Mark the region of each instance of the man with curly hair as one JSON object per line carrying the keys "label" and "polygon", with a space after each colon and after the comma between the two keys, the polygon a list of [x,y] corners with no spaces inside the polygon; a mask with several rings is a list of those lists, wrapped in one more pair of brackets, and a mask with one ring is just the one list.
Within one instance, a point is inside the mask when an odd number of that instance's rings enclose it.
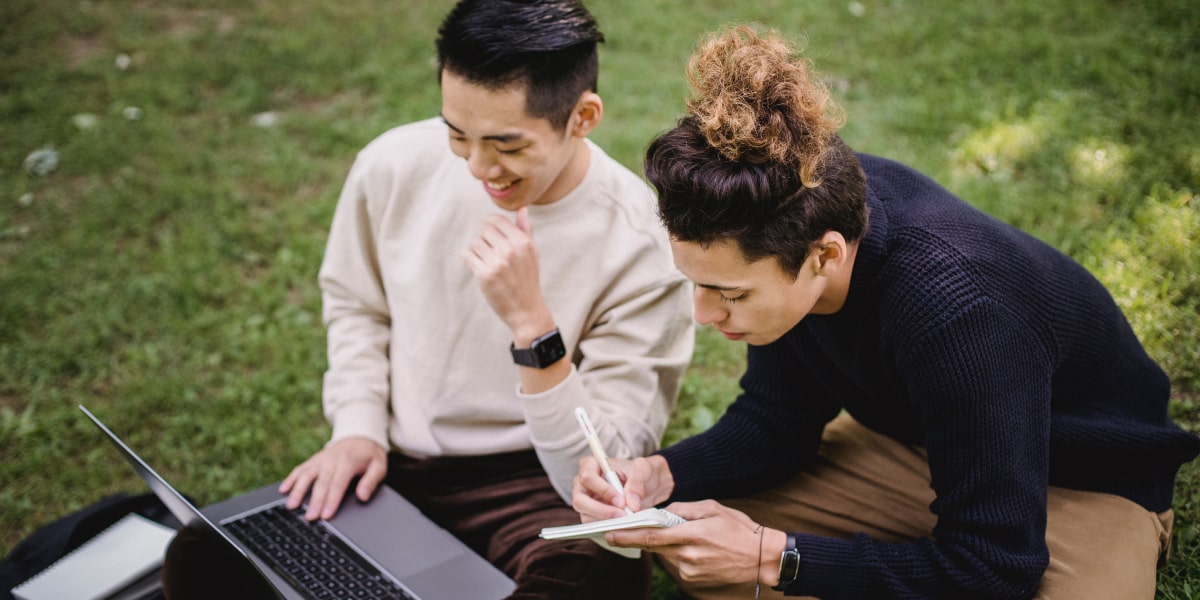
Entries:
{"label": "man with curly hair", "polygon": [[655,551],[688,592],[702,598],[746,598],[780,593],[827,599],[934,598],[1153,599],[1156,568],[1170,547],[1173,484],[1178,468],[1200,453],[1200,439],[1175,425],[1168,416],[1169,380],[1144,350],[1108,291],[1079,264],[1046,244],[969,206],[923,175],[894,161],[852,152],[835,133],[841,120],[822,83],[778,35],[737,27],[704,43],[689,69],[695,93],[685,119],[653,141],[646,153],[646,175],[655,187],[677,266],[695,283],[695,319],[749,345],[742,393],[713,427],[647,458],[613,461],[625,478],[623,498],[606,483],[593,459],[582,461],[573,501],[586,520],[620,516],[622,509],[661,505],[690,521],[671,528],[609,532],[608,543]]}

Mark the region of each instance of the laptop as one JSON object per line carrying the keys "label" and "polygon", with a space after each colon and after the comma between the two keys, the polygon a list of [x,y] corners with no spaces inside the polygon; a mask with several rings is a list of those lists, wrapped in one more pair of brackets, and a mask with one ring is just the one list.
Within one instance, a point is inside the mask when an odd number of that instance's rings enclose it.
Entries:
{"label": "laptop", "polygon": [[[82,404],[79,408],[109,439],[186,529],[197,532],[234,559],[235,567],[265,589],[264,595],[291,600],[319,600],[336,586],[347,586],[355,597],[424,600],[496,600],[507,597],[516,588],[513,581],[447,531],[442,529],[391,488],[381,484],[371,500],[365,504],[348,494],[334,519],[308,523],[301,510],[287,511],[277,482],[201,509],[177,491]],[[258,533],[262,521],[274,521],[285,533]],[[318,536],[317,542],[299,541],[300,534]],[[309,592],[305,587],[325,588],[327,592]],[[328,559],[321,557],[326,550],[333,554]],[[300,550],[289,551],[293,544]]]}

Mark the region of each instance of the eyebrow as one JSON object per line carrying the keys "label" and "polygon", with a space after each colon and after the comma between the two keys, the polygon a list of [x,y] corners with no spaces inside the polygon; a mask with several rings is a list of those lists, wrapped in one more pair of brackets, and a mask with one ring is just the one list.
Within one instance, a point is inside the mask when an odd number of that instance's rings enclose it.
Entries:
{"label": "eyebrow", "polygon": [[[486,135],[481,138],[485,140],[497,141],[503,143],[509,143],[518,141],[524,138],[523,134],[517,133],[511,133],[507,134],[498,134]],[[465,132],[447,120],[444,115],[440,115],[441,118],[448,127],[460,134],[465,135]]]}
{"label": "eyebrow", "polygon": [[721,286],[713,284],[705,284],[697,283],[696,286],[703,288],[718,291],[733,291],[741,289],[740,287],[736,286]]}

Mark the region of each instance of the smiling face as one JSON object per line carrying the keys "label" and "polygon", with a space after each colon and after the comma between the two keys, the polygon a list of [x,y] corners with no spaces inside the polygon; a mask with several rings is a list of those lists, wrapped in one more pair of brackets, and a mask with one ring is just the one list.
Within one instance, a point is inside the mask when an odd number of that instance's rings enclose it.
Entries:
{"label": "smiling face", "polygon": [[697,323],[713,326],[729,339],[745,341],[753,345],[765,345],[777,340],[794,327],[808,314],[829,314],[837,311],[844,302],[849,280],[849,267],[853,261],[853,249],[836,240],[811,252],[794,279],[783,271],[774,256],[748,263],[735,243],[728,240],[721,240],[704,247],[697,243],[672,240],[671,245],[676,265],[695,284],[694,313]]}
{"label": "smiling face", "polygon": [[580,183],[587,172],[589,157],[584,138],[599,120],[601,112],[598,96],[590,92],[583,94],[565,129],[557,130],[547,119],[530,117],[526,111],[526,91],[524,85],[517,84],[496,90],[472,83],[448,70],[442,70],[442,116],[448,127],[452,152],[466,160],[470,171],[496,205],[510,211],[534,204],[549,204],[560,199]]}

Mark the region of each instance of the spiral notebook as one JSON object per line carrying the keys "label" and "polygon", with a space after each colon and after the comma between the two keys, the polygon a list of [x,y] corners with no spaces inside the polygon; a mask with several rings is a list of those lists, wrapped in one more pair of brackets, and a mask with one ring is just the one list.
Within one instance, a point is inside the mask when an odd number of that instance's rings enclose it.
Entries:
{"label": "spiral notebook", "polygon": [[652,527],[671,527],[686,522],[683,518],[668,511],[656,508],[649,508],[632,514],[609,519],[569,525],[542,528],[540,537],[550,540],[584,538],[591,539],[603,547],[620,555],[632,558],[640,557],[640,550],[636,548],[627,548],[612,546],[606,543],[603,536],[605,532],[626,529]]}
{"label": "spiral notebook", "polygon": [[108,598],[162,566],[166,550],[175,533],[174,529],[132,512],[121,519],[22,584],[11,590],[17,600],[88,600]]}

